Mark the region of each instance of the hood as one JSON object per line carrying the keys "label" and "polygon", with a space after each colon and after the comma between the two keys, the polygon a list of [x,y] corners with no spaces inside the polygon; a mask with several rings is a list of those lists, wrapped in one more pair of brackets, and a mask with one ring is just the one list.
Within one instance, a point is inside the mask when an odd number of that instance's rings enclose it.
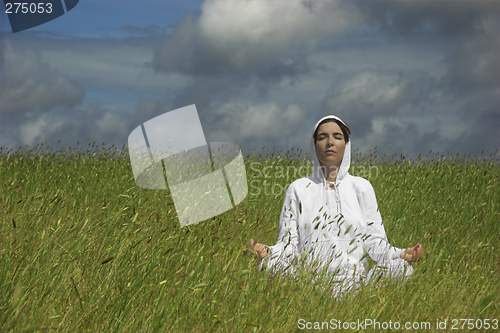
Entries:
{"label": "hood", "polygon": [[[313,173],[312,178],[316,179],[326,185],[326,180],[323,172],[320,167],[321,166],[317,157],[316,152],[314,140],[314,133],[319,125],[323,120],[332,118],[337,120],[341,122],[347,126],[341,119],[333,115],[329,115],[322,118],[314,125],[311,135],[310,147],[311,151],[311,159],[313,167]],[[335,184],[339,184],[343,180],[348,173],[350,167],[351,157],[351,140],[346,144],[344,154],[339,171],[338,171]]]}

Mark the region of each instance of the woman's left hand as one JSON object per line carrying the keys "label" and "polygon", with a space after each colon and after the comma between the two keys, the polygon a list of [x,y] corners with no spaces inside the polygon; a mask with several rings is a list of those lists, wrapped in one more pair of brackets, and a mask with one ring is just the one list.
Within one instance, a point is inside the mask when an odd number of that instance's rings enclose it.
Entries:
{"label": "woman's left hand", "polygon": [[402,254],[401,252],[400,258],[404,259],[409,262],[415,262],[420,260],[423,256],[423,247],[419,244],[417,243],[414,247],[407,249]]}

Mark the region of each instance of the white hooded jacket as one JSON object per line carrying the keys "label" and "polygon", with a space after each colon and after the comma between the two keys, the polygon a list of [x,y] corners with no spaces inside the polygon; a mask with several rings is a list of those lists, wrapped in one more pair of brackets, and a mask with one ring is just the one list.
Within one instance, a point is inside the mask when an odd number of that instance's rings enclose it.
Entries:
{"label": "white hooded jacket", "polygon": [[[353,176],[348,173],[351,159],[351,142],[346,143],[344,155],[332,190],[326,180],[317,157],[313,135],[320,122],[328,118],[333,118],[343,122],[339,117],[328,116],[318,120],[313,129],[310,143],[313,174],[299,179],[291,183],[287,189],[280,217],[278,241],[274,246],[267,246],[272,251],[261,263],[261,268],[265,261],[267,269],[277,272],[282,271],[295,273],[297,259],[312,268],[321,268],[355,282],[369,279],[374,273],[379,271],[394,277],[409,276],[413,271],[412,266],[398,256],[405,250],[391,246],[387,238],[373,188],[369,181],[363,178]],[[365,251],[378,265],[368,273],[368,264]]]}

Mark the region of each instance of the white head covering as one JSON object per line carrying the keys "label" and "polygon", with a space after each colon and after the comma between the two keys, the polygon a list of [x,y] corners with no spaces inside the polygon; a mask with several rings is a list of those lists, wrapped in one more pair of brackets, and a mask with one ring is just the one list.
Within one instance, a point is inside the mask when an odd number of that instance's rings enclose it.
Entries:
{"label": "white head covering", "polygon": [[[311,159],[313,166],[313,177],[320,178],[326,185],[326,180],[324,174],[321,169],[321,166],[317,157],[316,153],[316,149],[314,139],[314,134],[317,128],[322,121],[326,119],[335,119],[339,121],[347,127],[349,127],[341,119],[334,115],[330,115],[322,118],[315,124],[312,131],[310,144],[311,152]],[[336,179],[336,184],[340,183],[348,173],[350,167],[351,157],[351,141],[346,143],[345,148],[344,154],[339,171],[338,171]]]}
{"label": "white head covering", "polygon": [[[313,171],[312,178],[322,183],[324,187],[323,196],[323,202],[329,207],[328,195],[325,194],[327,187],[325,176],[321,168],[321,165],[317,157],[315,144],[314,139],[314,134],[316,130],[320,123],[326,119],[334,119],[339,121],[347,127],[349,126],[338,117],[333,115],[329,115],[322,118],[315,124],[312,131],[310,144],[311,152],[311,159],[313,167]],[[340,201],[339,199],[340,195],[340,184],[344,178],[348,175],[348,171],[350,167],[351,157],[351,139],[346,143],[343,157],[340,168],[337,173],[336,180],[334,183],[337,197],[337,202],[339,206],[339,212],[341,212]]]}

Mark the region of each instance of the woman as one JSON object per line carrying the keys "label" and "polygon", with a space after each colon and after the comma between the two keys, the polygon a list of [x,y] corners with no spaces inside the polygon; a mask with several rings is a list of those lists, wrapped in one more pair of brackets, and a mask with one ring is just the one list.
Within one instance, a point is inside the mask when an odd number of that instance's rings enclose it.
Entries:
{"label": "woman", "polygon": [[[422,259],[423,250],[420,244],[405,250],[393,247],[389,244],[378,208],[374,191],[369,181],[349,174],[351,154],[350,133],[349,127],[337,116],[328,116],[321,119],[313,128],[311,140],[311,158],[313,166],[313,174],[294,181],[287,189],[280,217],[278,241],[274,246],[267,246],[250,239],[250,247],[261,260],[261,268],[265,261],[267,269],[275,272],[284,270],[293,274],[296,268],[296,259],[300,259],[308,268],[317,270],[324,269],[344,281],[344,291],[363,281],[368,281],[377,273],[400,278],[411,275],[413,268],[409,263]],[[368,273],[367,253],[378,264]]]}

